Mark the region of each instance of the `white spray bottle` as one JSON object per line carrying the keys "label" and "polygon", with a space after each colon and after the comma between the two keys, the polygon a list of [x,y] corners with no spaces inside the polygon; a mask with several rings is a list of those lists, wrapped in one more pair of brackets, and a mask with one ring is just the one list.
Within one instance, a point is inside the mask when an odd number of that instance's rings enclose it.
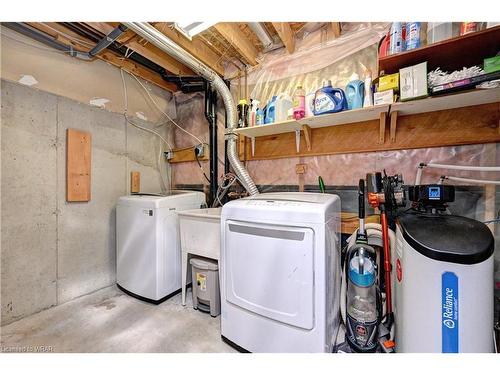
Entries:
{"label": "white spray bottle", "polygon": [[364,108],[368,107],[373,106],[373,102],[372,83],[371,70],[366,70],[365,75],[364,88],[365,86],[365,93],[363,105]]}

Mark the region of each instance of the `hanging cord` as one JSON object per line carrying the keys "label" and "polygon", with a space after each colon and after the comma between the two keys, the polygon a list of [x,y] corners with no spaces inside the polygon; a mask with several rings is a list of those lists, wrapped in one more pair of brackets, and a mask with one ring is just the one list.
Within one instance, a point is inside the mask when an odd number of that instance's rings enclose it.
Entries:
{"label": "hanging cord", "polygon": [[194,152],[196,160],[200,169],[208,183],[210,184],[210,180],[207,176],[204,170],[203,169],[198,156],[198,154],[196,151]]}
{"label": "hanging cord", "polygon": [[231,173],[226,173],[228,174],[223,175],[222,180],[219,186],[218,187],[216,194],[216,198],[213,203],[211,207],[217,207],[217,205],[223,206],[222,205],[224,204],[220,201],[226,194],[229,190],[234,184],[237,181],[241,182],[237,176],[235,174]]}
{"label": "hanging cord", "polygon": [[207,144],[207,142],[204,142],[199,138],[193,134],[186,130],[180,126],[164,111],[161,108],[157,103],[152,96],[149,91],[143,84],[133,73],[127,72],[130,75],[136,80],[146,93],[156,108],[170,121],[179,129],[193,138],[198,141],[198,144]]}

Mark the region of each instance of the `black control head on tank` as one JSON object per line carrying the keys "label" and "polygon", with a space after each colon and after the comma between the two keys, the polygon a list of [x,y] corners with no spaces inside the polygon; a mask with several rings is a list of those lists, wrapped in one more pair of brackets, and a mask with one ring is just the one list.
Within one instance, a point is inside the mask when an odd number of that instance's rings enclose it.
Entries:
{"label": "black control head on tank", "polygon": [[454,201],[455,197],[455,187],[450,185],[432,184],[427,185],[417,185],[408,187],[408,195],[409,199],[412,203],[412,207],[419,211],[431,213],[441,213],[447,210],[447,204]]}

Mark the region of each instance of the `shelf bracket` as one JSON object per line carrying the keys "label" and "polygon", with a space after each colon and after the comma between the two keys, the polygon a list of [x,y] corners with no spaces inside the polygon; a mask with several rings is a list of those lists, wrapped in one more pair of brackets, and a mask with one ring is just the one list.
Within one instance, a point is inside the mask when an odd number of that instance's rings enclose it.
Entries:
{"label": "shelf bracket", "polygon": [[395,142],[396,140],[397,120],[398,116],[398,111],[393,111],[395,112],[391,112],[390,117],[390,140],[391,142]]}
{"label": "shelf bracket", "polygon": [[381,112],[380,115],[379,134],[379,143],[382,144],[385,142],[385,138],[386,122],[387,112]]}
{"label": "shelf bracket", "polygon": [[305,125],[302,125],[302,129],[304,133],[305,142],[306,142],[307,151],[311,151],[311,128],[307,125],[303,124]]}
{"label": "shelf bracket", "polygon": [[250,137],[251,139],[251,153],[252,157],[254,157],[255,151],[255,137]]}
{"label": "shelf bracket", "polygon": [[300,129],[296,129],[295,131],[295,135],[296,151],[298,154],[300,151],[300,145],[301,131]]}

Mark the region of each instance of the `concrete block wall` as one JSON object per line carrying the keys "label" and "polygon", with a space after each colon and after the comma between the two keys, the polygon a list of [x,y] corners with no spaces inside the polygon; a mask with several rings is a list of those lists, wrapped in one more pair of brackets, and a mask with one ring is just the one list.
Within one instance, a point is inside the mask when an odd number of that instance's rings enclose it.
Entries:
{"label": "concrete block wall", "polygon": [[[130,170],[141,171],[141,191],[161,192],[161,181],[157,165],[159,150],[159,139],[153,135],[127,125],[123,115],[94,107],[32,88],[1,80],[1,184],[2,196],[1,221],[1,326],[49,307],[60,304],[112,284],[116,281],[115,258],[115,207],[117,198],[129,192]],[[92,199],[86,203],[69,203],[65,201],[66,157],[66,128],[74,128],[90,132],[92,136]],[[167,129],[162,127],[155,129],[167,137]],[[154,128],[153,124],[141,122],[142,126]]]}

